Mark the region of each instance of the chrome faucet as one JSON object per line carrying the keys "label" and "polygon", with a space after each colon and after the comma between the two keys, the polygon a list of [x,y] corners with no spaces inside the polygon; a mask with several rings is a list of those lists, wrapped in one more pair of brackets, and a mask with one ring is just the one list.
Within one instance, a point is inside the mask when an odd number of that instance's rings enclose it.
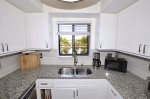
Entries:
{"label": "chrome faucet", "polygon": [[74,63],[75,68],[78,62],[77,53],[75,52],[73,53]]}

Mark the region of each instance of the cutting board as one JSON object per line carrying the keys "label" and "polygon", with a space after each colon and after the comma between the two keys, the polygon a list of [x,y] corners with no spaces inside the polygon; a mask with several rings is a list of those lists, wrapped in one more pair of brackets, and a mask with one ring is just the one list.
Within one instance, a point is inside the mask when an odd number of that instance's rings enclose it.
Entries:
{"label": "cutting board", "polygon": [[33,68],[39,67],[40,65],[40,54],[38,53],[30,53],[28,54],[21,54],[20,56],[20,60],[21,70],[27,70]]}

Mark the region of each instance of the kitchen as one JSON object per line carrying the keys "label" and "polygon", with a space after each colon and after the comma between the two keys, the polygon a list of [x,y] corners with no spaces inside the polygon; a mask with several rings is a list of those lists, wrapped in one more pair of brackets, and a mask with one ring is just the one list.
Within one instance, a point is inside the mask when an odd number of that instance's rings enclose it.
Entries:
{"label": "kitchen", "polygon": [[[37,99],[71,99],[77,98],[82,99],[84,98],[91,99],[147,99],[150,94],[150,90],[148,88],[150,73],[150,61],[149,63],[150,55],[150,37],[148,32],[150,31],[150,19],[149,21],[150,14],[148,10],[150,6],[150,0],[91,0],[83,0],[79,1],[65,0],[20,0],[0,0],[0,54],[0,99],[36,99],[36,98],[29,98],[34,90],[37,95]],[[118,59],[122,58],[127,61],[127,73],[105,69],[106,65],[106,57],[114,57]],[[99,57],[100,63],[96,64],[97,68],[93,68],[94,53],[100,53]],[[67,70],[68,74],[63,75],[63,71]],[[121,68],[124,62],[119,62]],[[26,65],[30,64],[29,67],[24,68],[24,65]],[[34,67],[30,66],[35,62]],[[87,72],[82,73],[83,71]]]}

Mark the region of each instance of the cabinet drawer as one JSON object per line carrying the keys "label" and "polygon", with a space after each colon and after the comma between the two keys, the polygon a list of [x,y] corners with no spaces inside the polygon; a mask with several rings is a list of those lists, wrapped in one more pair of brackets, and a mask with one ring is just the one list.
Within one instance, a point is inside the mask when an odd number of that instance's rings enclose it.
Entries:
{"label": "cabinet drawer", "polygon": [[[114,87],[109,83],[109,88],[108,95],[108,99],[123,99],[122,97]],[[112,98],[110,98],[110,97],[111,97]]]}
{"label": "cabinet drawer", "polygon": [[51,79],[37,79],[36,82],[36,86],[42,88],[46,88],[44,87],[48,88],[52,88],[53,84]]}

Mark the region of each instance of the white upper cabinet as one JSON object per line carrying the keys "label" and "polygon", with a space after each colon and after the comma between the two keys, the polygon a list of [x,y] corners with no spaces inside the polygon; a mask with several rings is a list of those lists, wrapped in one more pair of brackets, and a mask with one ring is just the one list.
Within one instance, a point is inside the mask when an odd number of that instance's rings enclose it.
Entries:
{"label": "white upper cabinet", "polygon": [[149,7],[150,1],[148,0],[140,0],[133,5],[123,11],[119,13],[118,18],[118,34],[117,49],[124,51],[130,52],[141,55],[150,56],[150,30],[149,25],[150,27],[150,22],[149,17],[150,19],[150,14],[148,10],[150,9],[150,5]]}
{"label": "white upper cabinet", "polygon": [[[0,50],[2,51],[1,55],[3,53],[13,52],[25,49],[26,48],[25,33],[25,26],[24,13],[18,9],[6,2],[7,1],[1,0],[0,3],[0,14],[1,12],[0,17]],[[3,51],[1,50],[3,49]],[[3,45],[3,48],[2,47]]]}
{"label": "white upper cabinet", "polygon": [[30,49],[45,50],[49,50],[50,48],[50,30],[49,21],[49,17],[47,13],[35,13],[31,14],[27,14],[26,17],[26,22],[27,34],[28,48]]}
{"label": "white upper cabinet", "polygon": [[101,14],[100,17],[100,27],[99,42],[100,44],[98,45],[98,49],[116,49],[116,35],[117,37],[116,32],[117,17],[115,14]]}
{"label": "white upper cabinet", "polygon": [[138,3],[140,4],[139,9],[140,13],[139,11],[140,15],[138,17],[140,21],[139,24],[141,25],[140,30],[140,43],[141,43],[143,48],[141,48],[141,54],[148,56],[150,56],[150,15],[149,11],[150,7],[150,0],[144,0]]}
{"label": "white upper cabinet", "polygon": [[101,12],[106,13],[117,13],[124,9],[125,8],[126,8],[137,1],[139,0],[101,0]]}

